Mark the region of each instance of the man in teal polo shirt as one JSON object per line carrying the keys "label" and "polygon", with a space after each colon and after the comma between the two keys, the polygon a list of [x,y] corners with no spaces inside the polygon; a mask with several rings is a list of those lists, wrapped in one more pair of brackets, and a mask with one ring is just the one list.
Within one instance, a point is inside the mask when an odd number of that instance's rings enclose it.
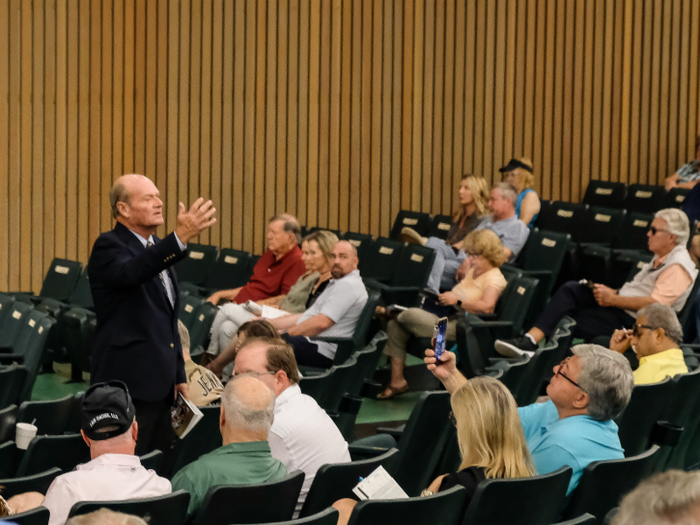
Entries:
{"label": "man in teal polo shirt", "polygon": [[[620,459],[624,457],[624,452],[620,444],[617,426],[612,420],[621,414],[629,401],[633,386],[632,372],[627,359],[617,353],[598,345],[579,345],[571,348],[574,355],[553,368],[555,373],[547,387],[548,401],[519,408],[519,413],[526,441],[538,474],[545,474],[569,465],[573,470],[568,489],[568,494],[576,487],[584,468],[593,461]],[[432,350],[426,350],[425,362],[436,377],[441,380],[449,392],[454,392],[467,381],[456,368],[454,353],[444,352],[441,365],[437,366]]]}
{"label": "man in teal polo shirt", "polygon": [[188,518],[194,518],[208,490],[215,485],[244,485],[278,481],[287,474],[284,464],[272,457],[267,439],[274,415],[275,397],[271,389],[253,375],[243,374],[234,377],[227,385],[222,396],[222,404],[219,424],[224,446],[199,458],[199,459],[180,470],[172,479],[173,492],[182,488],[192,495],[188,509]]}

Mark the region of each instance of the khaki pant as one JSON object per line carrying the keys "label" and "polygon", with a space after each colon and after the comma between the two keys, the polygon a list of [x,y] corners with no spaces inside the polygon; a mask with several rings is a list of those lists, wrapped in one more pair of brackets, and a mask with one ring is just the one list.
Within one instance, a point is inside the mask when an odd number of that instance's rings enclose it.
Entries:
{"label": "khaki pant", "polygon": [[[418,337],[432,337],[433,335],[435,322],[439,316],[418,308],[411,308],[399,314],[396,320],[389,321],[387,329],[388,339],[384,351],[387,356],[405,359],[406,355],[406,345],[411,335]],[[449,341],[456,341],[456,320],[448,322],[447,326],[446,339]]]}

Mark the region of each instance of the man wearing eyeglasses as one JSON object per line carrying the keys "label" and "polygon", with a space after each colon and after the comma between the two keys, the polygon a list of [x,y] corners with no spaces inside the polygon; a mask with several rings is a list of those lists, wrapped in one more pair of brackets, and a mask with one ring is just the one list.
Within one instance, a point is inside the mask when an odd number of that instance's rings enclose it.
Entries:
{"label": "man wearing eyeglasses", "polygon": [[573,336],[588,341],[598,336],[610,337],[617,328],[632,329],[640,309],[651,304],[657,303],[671,307],[675,312],[679,312],[685,304],[697,276],[698,271],[686,248],[689,235],[689,223],[686,214],[676,209],[667,209],[657,212],[647,235],[649,249],[654,255],[652,261],[643,265],[632,281],[627,282],[618,291],[601,284],[594,284],[592,291],[588,286],[571,280],[559,289],[546,306],[533,327],[524,336],[512,339],[495,341],[495,348],[500,354],[510,357],[534,354],[541,340],[552,336],[560,320],[566,315],[576,320]]}
{"label": "man wearing eyeglasses", "polygon": [[674,311],[665,305],[657,304],[652,304],[640,310],[636,321],[631,330],[620,329],[615,331],[610,342],[610,348],[622,354],[631,346],[639,359],[639,366],[634,372],[635,385],[661,382],[667,375],[671,377],[689,372],[680,347],[683,336],[682,328]]}
{"label": "man wearing eyeglasses", "polygon": [[314,399],[302,393],[299,384],[300,377],[294,352],[290,346],[280,340],[265,338],[252,338],[246,340],[236,354],[234,376],[245,373],[254,375],[266,384],[277,396],[274,412],[274,421],[270,430],[268,439],[272,455],[284,464],[288,472],[304,470],[305,476],[295,513],[297,517],[318,469],[324,464],[345,463],[351,461],[347,443],[333,421]]}
{"label": "man wearing eyeglasses", "polygon": [[[573,471],[568,488],[568,494],[576,487],[584,468],[593,461],[620,459],[625,457],[618,436],[618,428],[613,420],[623,412],[629,401],[633,387],[633,375],[627,359],[619,354],[598,345],[578,345],[570,348],[574,355],[553,368],[555,373],[547,387],[549,402],[537,403],[518,409],[525,438],[538,474],[552,472],[564,466],[570,466]],[[445,351],[439,363],[435,359],[433,350],[428,349],[424,360],[430,370],[444,385],[449,392],[453,393],[466,383],[467,379],[456,369],[456,359],[453,353]]]}

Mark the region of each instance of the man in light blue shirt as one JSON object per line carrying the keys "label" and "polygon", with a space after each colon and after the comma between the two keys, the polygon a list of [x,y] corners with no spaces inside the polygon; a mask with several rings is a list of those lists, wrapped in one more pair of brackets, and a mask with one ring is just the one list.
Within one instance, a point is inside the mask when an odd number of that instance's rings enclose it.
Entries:
{"label": "man in light blue shirt", "polygon": [[[573,470],[568,489],[568,494],[576,487],[584,468],[593,461],[620,459],[624,457],[624,452],[620,444],[617,426],[612,420],[620,415],[628,404],[634,383],[632,371],[626,358],[617,353],[597,345],[580,345],[572,347],[573,356],[554,367],[555,374],[546,388],[550,400],[545,403],[537,403],[518,409],[526,441],[538,474],[545,474],[569,465]],[[432,350],[427,350],[425,361],[435,376],[442,381],[449,392],[453,392],[467,381],[456,369],[454,355],[449,352],[443,353],[442,364],[436,368]]]}

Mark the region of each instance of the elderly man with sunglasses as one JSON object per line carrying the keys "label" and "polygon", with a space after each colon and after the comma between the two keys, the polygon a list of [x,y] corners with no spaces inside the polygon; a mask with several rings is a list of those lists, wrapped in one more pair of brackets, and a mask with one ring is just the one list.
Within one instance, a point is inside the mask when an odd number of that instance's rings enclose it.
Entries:
{"label": "elderly man with sunglasses", "polygon": [[[525,438],[535,466],[539,475],[552,472],[564,466],[570,466],[573,471],[568,488],[568,494],[576,487],[584,468],[593,461],[619,459],[624,457],[618,434],[618,428],[613,420],[623,412],[629,401],[633,387],[633,375],[627,359],[618,353],[597,345],[580,345],[572,347],[573,355],[554,367],[554,375],[547,386],[548,402],[536,403],[518,409]],[[438,363],[435,358],[433,350],[426,350],[425,362],[430,370],[444,385],[450,394],[466,383],[467,379],[456,369],[456,359],[453,353],[445,352]]]}
{"label": "elderly man with sunglasses", "polygon": [[531,329],[524,336],[513,339],[496,341],[495,348],[500,354],[510,357],[516,357],[524,354],[533,355],[541,339],[552,336],[560,320],[566,315],[575,319],[574,337],[588,341],[598,336],[610,336],[618,328],[631,329],[640,309],[656,302],[670,307],[678,313],[685,305],[698,272],[686,248],[689,236],[689,222],[685,213],[676,209],[665,209],[657,212],[647,235],[649,249],[654,255],[652,261],[645,264],[632,280],[624,284],[618,291],[601,284],[594,284],[592,290],[586,285],[571,280],[561,287],[551,299]]}
{"label": "elderly man with sunglasses", "polygon": [[616,330],[611,338],[610,348],[615,351],[623,353],[631,346],[639,359],[639,366],[634,372],[635,385],[660,382],[667,376],[673,376],[687,373],[688,369],[682,352],[679,348],[683,337],[682,327],[674,311],[665,305],[653,304],[641,309],[632,330]]}

